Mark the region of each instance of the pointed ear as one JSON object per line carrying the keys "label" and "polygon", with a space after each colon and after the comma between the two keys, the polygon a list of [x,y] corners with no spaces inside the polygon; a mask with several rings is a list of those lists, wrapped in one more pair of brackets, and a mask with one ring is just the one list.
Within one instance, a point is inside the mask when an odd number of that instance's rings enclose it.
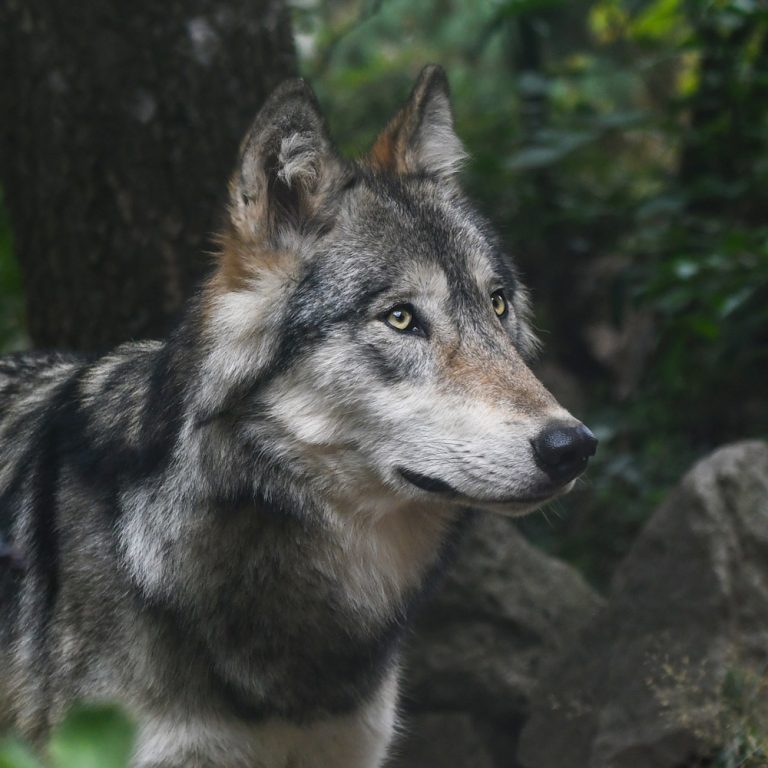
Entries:
{"label": "pointed ear", "polygon": [[370,152],[369,161],[375,169],[400,174],[428,173],[447,179],[457,173],[467,155],[455,131],[447,78],[442,66],[428,65],[422,71],[407,101],[378,137]]}
{"label": "pointed ear", "polygon": [[333,147],[315,95],[307,83],[300,79],[285,81],[273,92],[257,115],[241,146],[238,166],[230,181],[230,215],[232,222],[241,236],[278,246],[279,236],[287,230],[302,231],[310,227],[321,206],[322,198],[340,171],[341,163]]}

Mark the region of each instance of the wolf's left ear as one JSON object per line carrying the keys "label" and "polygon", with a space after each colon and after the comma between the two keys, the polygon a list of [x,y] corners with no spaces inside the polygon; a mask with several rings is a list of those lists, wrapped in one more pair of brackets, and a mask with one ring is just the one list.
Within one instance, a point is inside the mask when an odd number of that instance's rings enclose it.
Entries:
{"label": "wolf's left ear", "polygon": [[272,93],[259,112],[241,146],[238,166],[230,182],[230,214],[232,222],[243,237],[261,239],[278,247],[281,234],[288,230],[304,230],[314,225],[327,192],[341,172],[341,163],[332,145],[325,121],[313,91],[303,79],[285,81]]}
{"label": "wolf's left ear", "polygon": [[369,161],[374,168],[398,174],[411,174],[426,173],[448,179],[457,173],[466,157],[466,153],[455,131],[447,78],[442,66],[428,65],[422,70],[407,101],[378,137],[370,152]]}

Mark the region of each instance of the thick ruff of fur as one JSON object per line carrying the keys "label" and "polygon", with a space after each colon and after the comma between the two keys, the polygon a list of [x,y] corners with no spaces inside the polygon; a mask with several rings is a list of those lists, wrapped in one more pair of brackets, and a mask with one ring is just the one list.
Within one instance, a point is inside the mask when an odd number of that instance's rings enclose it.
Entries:
{"label": "thick ruff of fur", "polygon": [[[372,768],[382,763],[395,726],[399,639],[416,602],[439,571],[473,508],[520,514],[568,488],[554,487],[535,461],[530,441],[553,419],[573,421],[534,378],[524,361],[532,346],[523,287],[487,224],[462,196],[454,175],[465,154],[455,134],[445,78],[439,67],[425,69],[407,102],[362,161],[348,162],[335,153],[313,94],[301,80],[283,84],[262,109],[241,148],[218,265],[170,339],[123,346],[98,359],[29,353],[0,360],[0,526],[16,558],[0,565],[0,724],[40,743],[73,701],[119,701],[140,725],[135,767]],[[406,331],[392,326],[392,311],[405,306],[415,317]]]}

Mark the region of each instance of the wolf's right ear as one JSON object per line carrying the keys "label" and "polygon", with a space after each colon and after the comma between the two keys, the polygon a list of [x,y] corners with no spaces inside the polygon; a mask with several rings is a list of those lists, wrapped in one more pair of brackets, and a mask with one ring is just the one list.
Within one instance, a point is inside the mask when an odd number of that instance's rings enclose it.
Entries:
{"label": "wolf's right ear", "polygon": [[427,65],[421,72],[406,102],[377,138],[369,154],[369,163],[377,170],[399,174],[427,173],[445,180],[453,179],[466,157],[466,153],[455,131],[447,77],[441,66]]}
{"label": "wolf's right ear", "polygon": [[282,83],[265,102],[241,145],[238,166],[230,181],[230,219],[242,237],[279,247],[279,237],[287,231],[301,231],[307,228],[320,209],[323,197],[340,170],[340,161],[332,145],[325,121],[314,93],[304,80],[294,79]]}

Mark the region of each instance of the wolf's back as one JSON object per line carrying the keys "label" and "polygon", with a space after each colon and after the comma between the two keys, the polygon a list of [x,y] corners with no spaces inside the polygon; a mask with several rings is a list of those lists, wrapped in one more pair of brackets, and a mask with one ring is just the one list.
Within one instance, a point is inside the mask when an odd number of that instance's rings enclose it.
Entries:
{"label": "wolf's back", "polygon": [[86,361],[84,357],[44,352],[37,353],[31,352],[0,357],[0,436],[0,453],[3,448],[3,444],[9,436],[5,432],[6,422],[13,421],[14,417],[44,407],[48,394],[69,377]]}
{"label": "wolf's back", "polygon": [[[83,638],[101,622],[107,599],[119,593],[115,583],[111,521],[124,457],[129,423],[143,423],[139,416],[144,413],[151,424],[159,418],[147,407],[145,394],[158,343],[128,344],[94,360],[72,355],[29,353],[0,358],[0,543],[6,554],[0,561],[0,729],[9,724],[35,740],[46,726],[55,699],[69,700],[74,694],[62,673],[64,663],[83,663],[97,653]],[[76,634],[84,646],[76,653],[63,641],[68,632]],[[75,626],[66,624],[73,611],[78,614]]]}
{"label": "wolf's back", "polygon": [[0,532],[7,528],[9,511],[3,500],[12,476],[20,470],[18,463],[27,450],[45,419],[46,413],[55,401],[56,394],[85,362],[83,358],[53,353],[23,353],[0,358]]}
{"label": "wolf's back", "polygon": [[47,415],[58,394],[84,362],[76,357],[44,353],[25,353],[0,358],[0,663],[0,668],[6,673],[0,676],[0,728],[11,723],[5,719],[11,717],[6,688],[10,681],[6,678],[10,663],[11,640],[15,635],[15,625],[18,617],[21,583],[19,578],[27,566],[16,547],[14,531],[25,508],[29,506],[26,501],[34,484],[35,462],[39,440]]}
{"label": "wolf's back", "polygon": [[0,358],[0,533],[7,532],[11,510],[4,499],[12,478],[24,469],[19,464],[33,442],[55,401],[57,393],[85,362],[84,358],[53,353],[23,353]]}

